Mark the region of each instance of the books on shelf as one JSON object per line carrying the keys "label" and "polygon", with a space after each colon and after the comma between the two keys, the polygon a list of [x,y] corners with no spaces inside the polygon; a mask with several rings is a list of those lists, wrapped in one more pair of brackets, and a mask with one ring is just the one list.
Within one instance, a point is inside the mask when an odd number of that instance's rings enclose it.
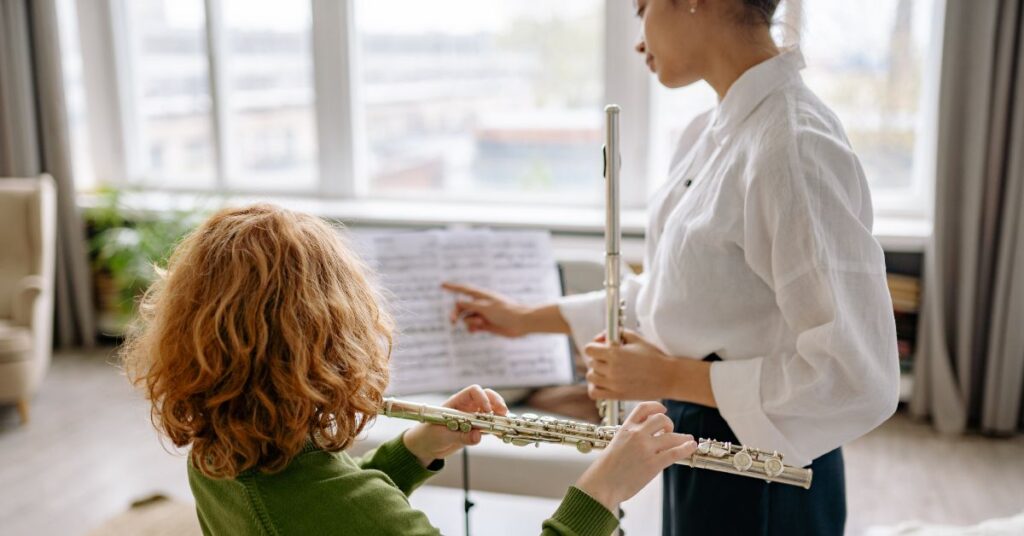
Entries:
{"label": "books on shelf", "polygon": [[887,276],[887,283],[893,301],[894,309],[899,312],[914,313],[918,311],[920,304],[920,278],[901,274],[888,273]]}
{"label": "books on shelf", "polygon": [[896,325],[898,352],[901,370],[908,373],[912,368],[917,336],[918,313],[920,308],[921,294],[920,277],[901,274],[889,273],[887,277],[887,283],[892,298]]}

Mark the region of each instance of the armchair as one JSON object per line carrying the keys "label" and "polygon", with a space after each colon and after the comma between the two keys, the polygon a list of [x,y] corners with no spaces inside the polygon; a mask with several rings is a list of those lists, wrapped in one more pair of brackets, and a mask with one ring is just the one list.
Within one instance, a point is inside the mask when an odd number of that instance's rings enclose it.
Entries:
{"label": "armchair", "polygon": [[56,230],[56,203],[54,181],[48,174],[35,178],[20,178],[0,179],[0,404],[16,403],[23,424],[29,420],[29,399],[40,383],[49,365],[52,349],[52,340]]}

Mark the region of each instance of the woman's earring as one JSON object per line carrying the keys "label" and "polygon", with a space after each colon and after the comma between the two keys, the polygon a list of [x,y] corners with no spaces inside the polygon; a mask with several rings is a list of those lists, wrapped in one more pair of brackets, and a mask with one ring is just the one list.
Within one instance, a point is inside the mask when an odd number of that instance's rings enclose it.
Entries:
{"label": "woman's earring", "polygon": [[691,14],[695,14],[697,10],[696,7],[696,5],[692,4],[691,5],[689,11]]}

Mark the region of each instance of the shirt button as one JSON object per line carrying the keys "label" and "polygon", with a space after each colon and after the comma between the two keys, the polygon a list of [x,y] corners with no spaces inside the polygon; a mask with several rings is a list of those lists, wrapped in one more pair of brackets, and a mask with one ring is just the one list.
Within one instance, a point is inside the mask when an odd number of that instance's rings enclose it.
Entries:
{"label": "shirt button", "polygon": [[684,186],[686,187],[690,187],[692,185],[693,181],[693,179],[688,179],[684,182]]}

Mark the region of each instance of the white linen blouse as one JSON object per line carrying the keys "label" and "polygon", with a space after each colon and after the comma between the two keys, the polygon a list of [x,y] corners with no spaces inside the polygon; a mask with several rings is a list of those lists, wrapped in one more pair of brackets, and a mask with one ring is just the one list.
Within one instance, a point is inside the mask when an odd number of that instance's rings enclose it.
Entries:
{"label": "white linen blouse", "polygon": [[[743,445],[782,452],[788,464],[801,466],[876,427],[896,411],[899,377],[894,317],[886,283],[883,252],[872,234],[873,209],[865,175],[837,117],[805,86],[799,72],[805,65],[799,49],[791,49],[748,70],[734,83],[718,106],[695,119],[682,134],[667,183],[650,198],[643,274],[623,282],[627,328],[635,329],[670,356],[699,359],[716,352],[723,360],[711,365],[711,386],[720,412]],[[558,305],[580,349],[604,329],[604,291],[563,298]]]}

